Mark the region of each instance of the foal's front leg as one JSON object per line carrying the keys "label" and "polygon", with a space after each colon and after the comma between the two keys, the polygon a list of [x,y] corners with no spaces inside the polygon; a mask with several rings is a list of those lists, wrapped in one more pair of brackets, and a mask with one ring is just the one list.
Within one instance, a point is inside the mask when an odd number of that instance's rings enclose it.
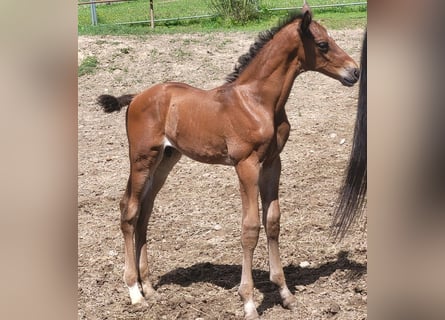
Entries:
{"label": "foal's front leg", "polygon": [[258,195],[259,191],[258,187],[259,167],[259,163],[255,160],[249,159],[237,164],[236,169],[239,179],[243,210],[242,215],[242,228],[241,241],[243,252],[242,273],[240,286],[238,292],[244,304],[245,319],[251,320],[259,318],[255,305],[253,297],[254,284],[253,283],[252,271],[253,253],[258,241],[260,227],[260,223],[258,201]]}
{"label": "foal's front leg", "polygon": [[296,308],[296,300],[288,288],[286,284],[285,278],[280,257],[279,248],[280,218],[280,212],[278,196],[279,186],[279,181],[281,170],[281,161],[279,156],[269,164],[264,164],[260,176],[259,182],[263,213],[263,223],[266,231],[269,256],[270,280],[277,285],[283,302],[283,306],[294,311]]}

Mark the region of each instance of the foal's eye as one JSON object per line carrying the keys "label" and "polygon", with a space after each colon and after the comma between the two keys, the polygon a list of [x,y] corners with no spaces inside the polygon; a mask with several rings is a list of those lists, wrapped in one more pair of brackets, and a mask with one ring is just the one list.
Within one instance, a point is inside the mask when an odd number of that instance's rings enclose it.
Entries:
{"label": "foal's eye", "polygon": [[329,48],[329,44],[326,42],[321,42],[317,43],[317,45],[322,52],[327,52]]}

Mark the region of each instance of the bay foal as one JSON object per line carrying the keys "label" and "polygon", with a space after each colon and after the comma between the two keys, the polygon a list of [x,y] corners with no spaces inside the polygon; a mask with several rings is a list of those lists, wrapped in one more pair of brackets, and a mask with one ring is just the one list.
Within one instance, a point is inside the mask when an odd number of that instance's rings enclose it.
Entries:
{"label": "bay foal", "polygon": [[126,190],[120,204],[121,224],[125,246],[125,261],[124,280],[129,290],[132,305],[155,293],[149,279],[146,236],[148,223],[156,195],[163,185],[170,171],[183,154],[200,162],[234,166],[239,179],[242,202],[242,224],[241,243],[243,252],[241,281],[238,292],[243,302],[246,319],[257,319],[258,315],[253,298],[252,262],[260,231],[259,194],[262,202],[262,219],[267,237],[269,256],[270,280],[278,286],[284,307],[295,310],[296,300],[286,285],[279,252],[280,214],[278,192],[281,167],[280,154],[289,136],[290,127],[284,107],[297,74],[311,70],[320,72],[340,81],[343,85],[351,86],[358,80],[359,72],[357,65],[334,41],[328,34],[325,28],[313,20],[309,7],[305,5],[301,13],[290,16],[277,27],[261,34],[248,53],[240,57],[238,65],[233,73],[229,75],[225,84],[211,90],[201,90],[182,83],[170,82],[158,84],[140,93],[118,97],[103,95],[97,99],[106,112],[117,111],[127,105],[126,125],[129,144],[130,174]]}

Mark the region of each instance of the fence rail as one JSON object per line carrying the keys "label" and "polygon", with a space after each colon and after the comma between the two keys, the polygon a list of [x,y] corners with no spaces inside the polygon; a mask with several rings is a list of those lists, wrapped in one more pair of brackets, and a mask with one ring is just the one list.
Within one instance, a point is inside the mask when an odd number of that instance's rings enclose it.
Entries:
{"label": "fence rail", "polygon": [[105,4],[111,3],[124,2],[128,2],[131,0],[100,0],[96,1],[92,0],[94,1],[84,2],[78,2],[78,5],[96,4],[107,3]]}
{"label": "fence rail", "polygon": [[[108,4],[127,6],[124,13],[122,14],[121,21],[118,20],[101,24],[129,25],[134,24],[150,24],[153,28],[156,22],[164,22],[197,19],[210,18],[216,16],[210,8],[210,0],[147,0],[107,0],[89,1],[87,0],[83,2],[78,2],[79,8],[84,4],[90,4],[91,21],[92,25],[98,25],[98,17],[96,5],[100,5],[100,12],[110,6],[103,7],[103,5]],[[367,6],[367,1],[329,0],[311,0],[311,8],[320,9],[340,7]],[[260,9],[265,9],[269,11],[280,11],[296,9],[301,9],[301,6],[295,6],[296,0],[258,0],[258,5]],[[178,11],[169,10],[173,2],[181,9]]]}
{"label": "fence rail", "polygon": [[[354,2],[350,3],[344,3],[330,4],[312,5],[309,7],[314,8],[321,8],[340,7],[354,6],[363,5],[367,5],[367,2]],[[276,8],[271,8],[267,10],[271,11],[288,10],[299,8],[297,9],[299,9],[303,8],[301,6],[297,7],[293,6],[292,7]]]}

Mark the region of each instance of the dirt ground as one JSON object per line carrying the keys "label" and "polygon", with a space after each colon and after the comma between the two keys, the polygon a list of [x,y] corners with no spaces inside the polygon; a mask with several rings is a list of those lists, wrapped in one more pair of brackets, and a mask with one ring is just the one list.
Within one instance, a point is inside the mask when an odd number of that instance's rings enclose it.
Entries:
{"label": "dirt ground", "polygon": [[[105,93],[117,95],[138,92],[153,84],[170,80],[183,82],[206,89],[221,85],[240,55],[246,53],[256,33],[232,33],[184,34],[124,37],[110,36],[80,36],[78,40],[79,64],[86,56],[95,55],[100,63],[96,73],[79,77],[78,129],[78,319],[243,319],[243,308],[237,292],[241,271],[240,219],[241,206],[236,175],[232,167],[201,164],[183,157],[173,170],[157,199],[148,232],[149,254],[153,283],[159,295],[157,302],[145,307],[130,305],[128,292],[123,282],[123,243],[119,225],[119,201],[124,191],[129,168],[124,113],[104,114],[95,103],[96,96]],[[358,87],[348,88],[322,74],[307,72],[297,78],[286,108],[292,128],[290,138],[282,154],[283,167],[280,190],[282,215],[280,244],[282,260],[288,285],[299,303],[298,314],[292,313],[281,306],[278,291],[269,281],[266,242],[263,229],[254,257],[255,299],[261,318],[267,320],[302,319],[367,319],[367,254],[366,219],[362,218],[340,244],[332,239],[329,228],[337,194],[350,150],[355,116]],[[359,62],[363,30],[341,30],[331,32],[334,40]]]}

